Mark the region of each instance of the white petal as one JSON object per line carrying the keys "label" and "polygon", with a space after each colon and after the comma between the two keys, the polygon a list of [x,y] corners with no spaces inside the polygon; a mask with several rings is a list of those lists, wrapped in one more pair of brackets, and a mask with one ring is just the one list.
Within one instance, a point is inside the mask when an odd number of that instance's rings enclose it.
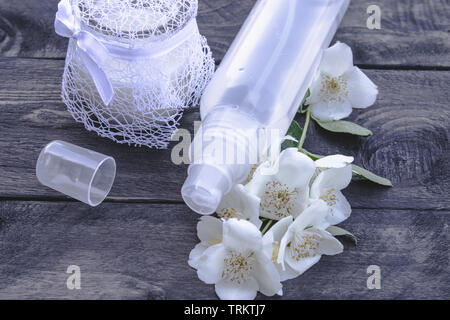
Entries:
{"label": "white petal", "polygon": [[285,258],[288,265],[300,275],[302,274],[319,261],[321,257],[321,255],[317,255],[312,257],[303,258],[298,261],[295,259],[289,254],[287,254]]}
{"label": "white petal", "polygon": [[322,88],[322,75],[320,71],[318,71],[313,80],[310,87],[310,96],[307,98],[306,103],[310,105],[313,104],[318,103],[321,99],[320,93]]}
{"label": "white petal", "polygon": [[206,242],[220,240],[222,239],[222,220],[209,216],[202,216],[200,220],[197,225],[197,231],[198,237],[202,242]]}
{"label": "white petal", "polygon": [[315,165],[314,161],[304,154],[298,151],[297,148],[287,148],[280,154],[279,169],[276,175],[276,179],[282,183],[287,185],[292,188],[298,187],[299,188],[303,188],[309,185],[310,180],[313,175],[315,171]]}
{"label": "white petal", "polygon": [[[260,216],[272,219],[277,220],[289,214],[296,216],[304,210],[308,202],[309,190],[309,183],[315,171],[315,164],[311,159],[302,153],[298,152],[297,148],[288,148],[281,153],[278,162],[278,170],[275,174],[269,175],[265,175],[262,171],[256,170],[253,178],[245,187],[248,191],[261,199]],[[273,189],[269,192],[274,192],[279,188],[292,194],[289,200],[277,209],[270,198],[271,196],[267,194],[268,188]]]}
{"label": "white petal", "polygon": [[259,291],[267,296],[273,296],[281,289],[280,276],[277,270],[275,265],[265,256],[258,254],[257,257],[257,261],[254,266],[254,270],[253,275],[258,282],[259,286]]}
{"label": "white petal", "polygon": [[287,141],[293,141],[298,143],[299,141],[295,138],[289,135],[287,135],[283,138],[282,142]]}
{"label": "white petal", "polygon": [[[272,175],[262,174],[264,168],[272,167],[270,163],[266,161],[259,166],[258,167],[255,171],[252,178],[245,186],[246,191],[260,198],[264,194],[265,190],[265,186],[267,182],[271,181],[274,177]],[[278,162],[277,165],[278,167]]]}
{"label": "white petal", "polygon": [[227,215],[223,213],[229,213],[236,214],[235,218],[241,218],[249,221],[253,223],[256,227],[260,227],[262,223],[259,217],[259,213],[260,199],[256,196],[247,191],[247,189],[241,184],[236,184],[229,193],[224,196],[216,212],[220,215],[222,215],[227,219]]}
{"label": "white petal", "polygon": [[271,260],[273,255],[274,246],[274,242],[273,235],[269,229],[263,236],[263,252],[268,259]]}
{"label": "white petal", "polygon": [[217,214],[221,214],[224,209],[235,208],[240,211],[241,211],[241,201],[239,191],[237,188],[237,185],[232,188],[230,192],[224,195],[221,202],[220,203],[216,212]]}
{"label": "white petal", "polygon": [[289,225],[293,222],[293,218],[294,217],[291,216],[283,218],[276,223],[269,229],[265,235],[270,234],[273,236],[273,241],[277,241],[280,242],[282,238],[288,229]]}
{"label": "white petal", "polygon": [[312,199],[317,199],[329,190],[339,191],[345,188],[350,184],[352,177],[352,167],[349,165],[343,168],[331,168],[321,172],[316,178],[312,184],[310,194]]}
{"label": "white petal", "polygon": [[334,77],[337,77],[342,75],[353,67],[353,56],[351,48],[347,45],[338,41],[336,44],[330,47],[323,52],[322,60],[320,64],[320,70]]}
{"label": "white petal", "polygon": [[310,109],[313,117],[323,121],[329,121],[333,120],[333,114],[332,114],[327,102],[322,101],[318,101],[318,102],[311,105]]}
{"label": "white petal", "polygon": [[191,251],[189,255],[189,258],[188,263],[192,268],[197,269],[198,269],[199,261],[204,252],[208,247],[206,244],[202,243],[198,243]]}
{"label": "white petal", "polygon": [[339,254],[343,252],[343,245],[334,237],[328,232],[323,230],[314,230],[314,232],[316,232],[320,235],[321,239],[317,250],[319,254],[332,255],[334,255]]}
{"label": "white petal", "polygon": [[294,234],[292,229],[288,227],[288,229],[282,238],[279,246],[279,250],[277,259],[277,263],[281,265],[282,270],[285,270],[285,258],[287,246],[291,241],[293,238]]}
{"label": "white petal", "polygon": [[254,195],[248,192],[242,184],[238,184],[235,188],[237,193],[240,195],[241,199],[242,211],[244,218],[249,220],[252,223],[259,229],[261,226],[262,222],[259,218],[260,199]]}
{"label": "white petal", "polygon": [[225,300],[252,300],[256,297],[258,289],[259,289],[257,281],[253,278],[249,278],[248,280],[239,284],[227,280],[223,280],[217,283],[215,287],[216,293],[220,299]]}
{"label": "white petal", "polygon": [[313,116],[318,119],[324,121],[328,121],[339,120],[348,117],[352,111],[352,107],[349,101],[345,100],[347,101],[342,102],[332,101],[328,102],[322,101],[312,105],[311,110]]}
{"label": "white petal", "polygon": [[348,97],[351,103],[353,108],[365,108],[370,106],[374,104],[376,100],[378,94],[378,90],[376,85],[357,67],[353,67],[353,69],[345,75],[347,79],[348,89]]}
{"label": "white petal", "polygon": [[[319,200],[314,202],[302,213],[295,219],[293,223],[289,225],[288,229],[285,234],[281,240],[277,262],[281,265],[282,269],[285,270],[285,261],[288,261],[287,258],[290,254],[286,252],[287,246],[293,239],[294,235],[303,232],[306,227],[311,226],[325,228],[329,226],[329,222],[326,222],[326,218],[328,214],[328,208],[325,202]],[[292,267],[297,271],[299,270]]]}
{"label": "white petal", "polygon": [[340,120],[349,116],[352,112],[352,107],[349,101],[345,100],[344,102],[331,102],[330,101],[329,106],[332,110],[332,120]]}
{"label": "white petal", "polygon": [[314,173],[315,169],[314,161],[302,153],[298,152],[297,148],[288,148],[281,152],[278,163],[275,165],[279,168],[274,174],[268,175],[262,173],[259,166],[252,179],[245,187],[251,193],[261,198],[265,191],[265,187],[266,183],[275,179],[284,184],[286,184],[290,187],[302,187],[309,184],[309,181]]}
{"label": "white petal", "polygon": [[224,260],[226,256],[226,249],[223,244],[219,244],[210,247],[205,250],[199,261],[197,272],[198,278],[208,284],[218,283],[222,278],[221,276],[224,266]]}
{"label": "white petal", "polygon": [[262,250],[262,235],[258,228],[253,224],[247,221],[243,220],[238,220],[233,218],[223,222],[223,244],[228,248],[240,252],[257,251]]}
{"label": "white petal", "polygon": [[286,263],[285,265],[285,269],[279,268],[280,279],[282,282],[288,280],[296,278],[300,275],[300,273],[296,271],[289,266],[290,265]]}
{"label": "white petal", "polygon": [[322,168],[341,168],[346,166],[354,161],[354,158],[350,156],[346,156],[337,154],[338,155],[332,155],[321,158],[315,161],[316,166]]}
{"label": "white petal", "polygon": [[322,226],[326,220],[328,213],[328,207],[326,203],[322,200],[318,200],[313,202],[307,209],[295,219],[293,223],[289,226],[288,231],[290,230],[294,233],[299,233],[303,232],[306,227],[310,226],[315,227]]}
{"label": "white petal", "polygon": [[342,193],[342,192],[339,191],[335,192],[335,193],[337,200],[336,204],[329,209],[331,209],[328,216],[327,217],[327,221],[332,225],[336,225],[344,221],[350,216],[351,212],[351,208],[350,204]]}

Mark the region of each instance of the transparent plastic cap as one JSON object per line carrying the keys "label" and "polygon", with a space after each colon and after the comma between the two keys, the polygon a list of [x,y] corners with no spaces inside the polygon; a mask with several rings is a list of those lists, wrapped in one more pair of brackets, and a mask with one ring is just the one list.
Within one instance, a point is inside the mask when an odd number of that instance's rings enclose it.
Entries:
{"label": "transparent plastic cap", "polygon": [[189,167],[188,176],[183,186],[181,191],[183,199],[188,206],[194,211],[200,214],[206,215],[214,213],[218,207],[224,194],[228,193],[231,187],[231,181],[229,176],[223,171],[213,165],[201,164],[194,164]]}
{"label": "transparent plastic cap", "polygon": [[115,178],[116,170],[116,164],[113,158],[69,143],[62,141],[53,141],[44,147],[39,156],[36,166],[36,176],[40,183],[73,198],[83,202],[92,206],[97,206],[105,199],[111,189]]}

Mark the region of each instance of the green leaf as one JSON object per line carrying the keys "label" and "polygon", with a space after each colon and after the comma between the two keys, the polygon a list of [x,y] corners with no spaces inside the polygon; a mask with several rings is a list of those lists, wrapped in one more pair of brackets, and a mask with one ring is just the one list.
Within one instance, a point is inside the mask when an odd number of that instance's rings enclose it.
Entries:
{"label": "green leaf", "polygon": [[[294,138],[298,141],[300,140],[303,130],[300,126],[297,121],[293,120],[286,134],[286,135],[290,136]],[[286,140],[282,143],[281,147],[281,151],[291,147],[296,147],[298,146],[298,142],[290,140]]]}
{"label": "green leaf", "polygon": [[286,140],[282,143],[281,147],[281,151],[282,151],[288,148],[296,148],[298,144],[298,142],[290,140]]}
{"label": "green leaf", "polygon": [[291,136],[296,139],[299,140],[301,137],[303,130],[300,126],[297,121],[293,120],[287,132],[287,135]]}
{"label": "green leaf", "polygon": [[353,176],[356,177],[368,180],[381,185],[385,186],[392,187],[392,185],[391,181],[385,178],[379,176],[361,167],[352,164],[352,166]]}
{"label": "green leaf", "polygon": [[371,131],[361,126],[351,122],[347,121],[340,120],[334,121],[322,121],[313,117],[317,124],[324,129],[333,132],[342,133],[346,133],[365,137],[373,135]]}
{"label": "green leaf", "polygon": [[343,236],[350,237],[356,246],[358,242],[357,237],[348,231],[342,228],[335,226],[331,226],[326,229],[326,231],[327,231],[334,236]]}

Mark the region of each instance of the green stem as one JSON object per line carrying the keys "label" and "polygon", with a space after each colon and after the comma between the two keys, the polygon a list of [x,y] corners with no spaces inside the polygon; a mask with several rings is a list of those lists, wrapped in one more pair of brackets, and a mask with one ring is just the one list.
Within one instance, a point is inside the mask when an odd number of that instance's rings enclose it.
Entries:
{"label": "green stem", "polygon": [[302,133],[298,146],[298,150],[301,151],[306,138],[306,134],[308,129],[311,116],[311,111],[308,109],[306,113],[306,117],[303,130]]}
{"label": "green stem", "polygon": [[269,220],[263,229],[262,232],[263,235],[267,232],[270,226],[273,222],[273,220]]}
{"label": "green stem", "polygon": [[315,161],[316,160],[320,159],[321,158],[325,156],[323,156],[311,153],[305,149],[304,150],[303,148],[299,151],[305,154],[311,158],[311,159]]}

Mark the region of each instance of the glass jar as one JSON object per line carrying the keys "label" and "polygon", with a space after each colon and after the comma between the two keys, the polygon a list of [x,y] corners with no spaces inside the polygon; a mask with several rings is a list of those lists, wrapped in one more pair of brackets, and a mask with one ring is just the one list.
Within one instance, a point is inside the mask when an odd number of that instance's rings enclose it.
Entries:
{"label": "glass jar", "polygon": [[[67,53],[65,69],[63,77],[62,98],[75,120],[84,124],[86,129],[120,143],[158,148],[166,148],[185,108],[197,104],[206,85],[214,72],[214,62],[205,38],[200,35],[196,21],[198,0],[63,0],[70,8],[74,20],[66,19],[74,25]],[[112,90],[111,100],[106,100],[102,95],[96,77],[100,72]],[[86,58],[86,52],[93,51],[94,59]],[[102,48],[106,49],[99,59],[95,57]],[[92,50],[98,43],[101,48]]]}

